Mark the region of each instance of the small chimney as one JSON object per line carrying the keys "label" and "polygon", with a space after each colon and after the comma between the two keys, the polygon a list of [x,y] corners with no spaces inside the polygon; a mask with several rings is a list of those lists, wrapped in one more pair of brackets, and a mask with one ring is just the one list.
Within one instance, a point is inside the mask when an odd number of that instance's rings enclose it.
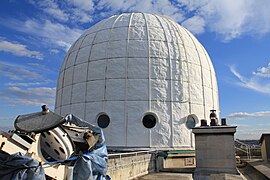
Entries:
{"label": "small chimney", "polygon": [[201,121],[201,126],[207,126],[207,120],[203,119]]}
{"label": "small chimney", "polygon": [[222,118],[221,120],[221,124],[222,126],[226,126],[227,125],[226,122],[226,118]]}

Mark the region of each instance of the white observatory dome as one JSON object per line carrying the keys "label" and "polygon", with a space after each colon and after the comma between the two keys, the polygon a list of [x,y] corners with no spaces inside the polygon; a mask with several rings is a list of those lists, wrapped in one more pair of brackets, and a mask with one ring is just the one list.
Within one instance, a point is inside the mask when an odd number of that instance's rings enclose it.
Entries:
{"label": "white observatory dome", "polygon": [[190,147],[194,145],[194,138],[190,129],[197,125],[200,119],[209,119],[210,110],[215,109],[219,113],[218,90],[215,73],[212,63],[205,49],[191,33],[171,19],[165,16],[142,13],[125,13],[105,19],[85,31],[69,50],[63,62],[58,81],[55,111],[61,115],[71,113],[87,121],[103,128],[107,145],[111,147],[146,147],[167,148]]}

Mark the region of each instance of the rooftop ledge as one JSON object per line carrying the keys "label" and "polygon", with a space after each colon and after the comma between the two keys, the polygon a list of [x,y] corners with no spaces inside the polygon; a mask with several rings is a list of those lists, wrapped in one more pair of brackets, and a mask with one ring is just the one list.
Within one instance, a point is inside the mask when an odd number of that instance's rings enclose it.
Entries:
{"label": "rooftop ledge", "polygon": [[198,127],[192,128],[192,132],[195,134],[234,134],[236,131],[237,126],[200,126],[202,127]]}

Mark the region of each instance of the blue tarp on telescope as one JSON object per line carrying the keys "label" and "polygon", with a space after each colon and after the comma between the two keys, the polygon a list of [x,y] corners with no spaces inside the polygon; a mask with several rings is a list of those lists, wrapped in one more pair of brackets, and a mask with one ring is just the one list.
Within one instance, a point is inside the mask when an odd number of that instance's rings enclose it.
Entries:
{"label": "blue tarp on telescope", "polygon": [[10,155],[6,153],[0,152],[0,179],[7,180],[46,180],[45,178],[45,174],[43,169],[38,161],[26,156],[24,156],[20,153],[18,153]]}
{"label": "blue tarp on telescope", "polygon": [[106,178],[107,166],[108,157],[107,148],[106,148],[104,135],[102,129],[91,124],[71,114],[70,114],[65,117],[66,121],[76,125],[80,127],[88,127],[95,133],[99,136],[99,140],[98,141],[91,152],[86,153],[81,156],[79,156],[74,165],[73,174],[73,179],[76,180],[90,179],[101,180],[105,180]]}

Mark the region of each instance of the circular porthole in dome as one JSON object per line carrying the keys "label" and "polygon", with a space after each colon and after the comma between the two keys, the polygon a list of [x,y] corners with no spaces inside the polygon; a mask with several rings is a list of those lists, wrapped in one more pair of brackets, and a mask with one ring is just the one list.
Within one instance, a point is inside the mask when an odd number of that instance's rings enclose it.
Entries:
{"label": "circular porthole in dome", "polygon": [[110,119],[108,115],[106,114],[100,114],[97,119],[97,123],[99,127],[103,128],[107,128],[108,127],[110,123]]}
{"label": "circular porthole in dome", "polygon": [[151,113],[150,114],[146,114],[143,118],[142,122],[145,127],[150,129],[151,128],[155,127],[156,123],[157,123],[157,119],[155,115]]}
{"label": "circular porthole in dome", "polygon": [[193,114],[188,116],[187,115],[186,121],[186,125],[188,129],[191,129],[195,127],[198,120],[197,116]]}

